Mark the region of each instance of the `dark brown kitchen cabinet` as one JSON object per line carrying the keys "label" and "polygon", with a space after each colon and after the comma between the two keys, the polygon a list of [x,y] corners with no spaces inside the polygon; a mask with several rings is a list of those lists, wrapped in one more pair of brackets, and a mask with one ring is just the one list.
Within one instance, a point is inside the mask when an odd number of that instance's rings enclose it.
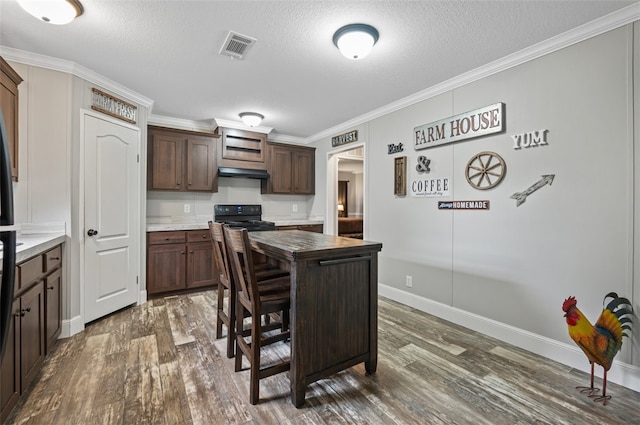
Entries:
{"label": "dark brown kitchen cabinet", "polygon": [[0,56],[0,108],[2,111],[8,143],[12,169],[11,174],[13,182],[18,180],[18,146],[19,142],[18,133],[18,86],[23,80],[11,66]]}
{"label": "dark brown kitchen cabinet", "polygon": [[148,127],[148,190],[195,191],[217,192],[216,138],[211,135],[174,130],[170,130],[156,127]]}
{"label": "dark brown kitchen cabinet", "polygon": [[38,373],[45,359],[61,333],[62,250],[62,246],[57,246],[45,252],[20,263],[16,267],[15,294],[12,309],[9,338],[1,364],[0,409],[0,424],[4,421],[18,402],[20,395],[25,392]]}
{"label": "dark brown kitchen cabinet", "polygon": [[208,230],[190,230],[183,231],[149,232],[148,236],[147,275],[147,291],[149,295],[213,286],[217,283],[213,260],[212,246]]}
{"label": "dark brown kitchen cabinet", "polygon": [[264,169],[266,154],[266,134],[262,133],[237,129],[223,128],[219,128],[222,139],[221,149],[219,155],[219,166],[259,169]]}
{"label": "dark brown kitchen cabinet", "polygon": [[286,194],[300,194],[307,195],[315,193],[315,148],[312,148],[267,142],[267,169],[270,175],[269,179],[262,181],[261,188],[261,193]]}

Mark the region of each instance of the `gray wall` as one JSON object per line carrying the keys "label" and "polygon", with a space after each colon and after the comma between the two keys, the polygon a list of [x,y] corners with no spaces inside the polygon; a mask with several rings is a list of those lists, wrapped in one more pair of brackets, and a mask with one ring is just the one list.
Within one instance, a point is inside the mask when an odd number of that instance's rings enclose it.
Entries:
{"label": "gray wall", "polygon": [[[365,163],[365,239],[383,242],[378,278],[382,286],[394,289],[391,293],[416,296],[465,314],[534,335],[545,342],[555,341],[572,345],[560,306],[565,298],[574,294],[581,309],[594,323],[602,309],[602,297],[610,290],[634,299],[634,307],[640,312],[640,290],[633,291],[634,254],[636,265],[640,263],[633,249],[634,221],[634,190],[638,196],[638,177],[634,178],[633,54],[635,50],[636,107],[638,111],[638,23],[633,47],[633,23],[439,95],[361,125],[359,130],[367,145]],[[499,102],[506,103],[506,133],[418,151],[413,150],[414,127]],[[407,155],[408,184],[414,175],[418,154],[431,158],[431,177],[450,177],[453,181],[450,198],[395,197],[393,193],[393,157]],[[507,165],[507,175],[499,186],[486,191],[475,190],[467,182],[463,172],[469,159],[480,151],[494,151],[503,157]],[[511,135],[548,128],[548,146],[514,150]],[[490,211],[441,211],[436,208],[438,200],[485,200],[491,200]],[[510,196],[531,186],[545,174],[556,174],[553,183],[534,192],[519,208]],[[628,364],[640,366],[640,334],[636,328],[634,340],[625,342],[619,360]],[[317,181],[326,183],[326,158],[332,151],[329,138],[317,141]],[[406,151],[396,155],[387,155],[387,144],[402,142]],[[326,202],[317,195],[310,214],[323,212]],[[405,275],[413,276],[413,288],[405,287]]]}

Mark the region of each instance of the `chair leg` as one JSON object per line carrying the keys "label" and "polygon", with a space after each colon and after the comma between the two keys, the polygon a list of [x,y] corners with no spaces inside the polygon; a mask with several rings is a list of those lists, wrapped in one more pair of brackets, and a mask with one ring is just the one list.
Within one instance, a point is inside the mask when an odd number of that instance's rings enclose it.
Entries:
{"label": "chair leg", "polygon": [[236,344],[236,299],[235,292],[234,288],[230,288],[228,298],[228,320],[229,322],[227,340],[227,358],[233,358],[235,353],[234,348]]}
{"label": "chair leg", "polygon": [[250,362],[251,366],[250,377],[250,404],[254,405],[258,403],[259,397],[260,366],[260,350],[261,328],[261,321],[259,317],[252,318],[251,324],[251,344],[250,348],[251,354]]}
{"label": "chair leg", "polygon": [[221,317],[221,313],[223,312],[224,298],[224,286],[220,283],[218,283],[217,294],[217,310],[216,333],[216,339],[220,339],[222,336],[222,329],[223,321]]}
{"label": "chair leg", "polygon": [[244,308],[236,296],[236,326],[235,349],[235,372],[240,371],[242,366],[242,357],[243,353],[239,343],[239,339],[244,337],[243,336]]}

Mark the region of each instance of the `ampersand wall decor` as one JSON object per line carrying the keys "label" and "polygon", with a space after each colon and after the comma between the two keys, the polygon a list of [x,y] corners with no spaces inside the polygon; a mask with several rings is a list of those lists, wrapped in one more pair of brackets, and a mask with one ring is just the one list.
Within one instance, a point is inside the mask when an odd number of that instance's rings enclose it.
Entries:
{"label": "ampersand wall decor", "polygon": [[426,156],[419,156],[417,160],[418,162],[416,169],[419,173],[426,172],[426,173],[430,172],[430,168],[429,168],[431,160],[426,158]]}

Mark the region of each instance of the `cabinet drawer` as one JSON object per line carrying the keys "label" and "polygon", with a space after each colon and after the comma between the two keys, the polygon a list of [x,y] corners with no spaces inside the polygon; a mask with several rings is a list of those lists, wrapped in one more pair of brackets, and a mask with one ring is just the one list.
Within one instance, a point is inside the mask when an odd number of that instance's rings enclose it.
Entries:
{"label": "cabinet drawer", "polygon": [[191,243],[198,242],[211,242],[209,230],[208,229],[204,229],[202,230],[197,230],[187,231],[187,242]]}
{"label": "cabinet drawer", "polygon": [[169,231],[167,232],[152,232],[148,233],[148,241],[149,245],[169,244],[174,243],[186,243],[186,237],[184,231]]}
{"label": "cabinet drawer", "polygon": [[16,290],[20,291],[28,285],[36,280],[42,275],[43,271],[43,255],[39,255],[17,266],[17,274],[16,278],[18,285]]}
{"label": "cabinet drawer", "polygon": [[52,249],[44,254],[45,260],[44,268],[44,272],[47,273],[59,267],[61,263],[61,247],[59,246],[53,249]]}

